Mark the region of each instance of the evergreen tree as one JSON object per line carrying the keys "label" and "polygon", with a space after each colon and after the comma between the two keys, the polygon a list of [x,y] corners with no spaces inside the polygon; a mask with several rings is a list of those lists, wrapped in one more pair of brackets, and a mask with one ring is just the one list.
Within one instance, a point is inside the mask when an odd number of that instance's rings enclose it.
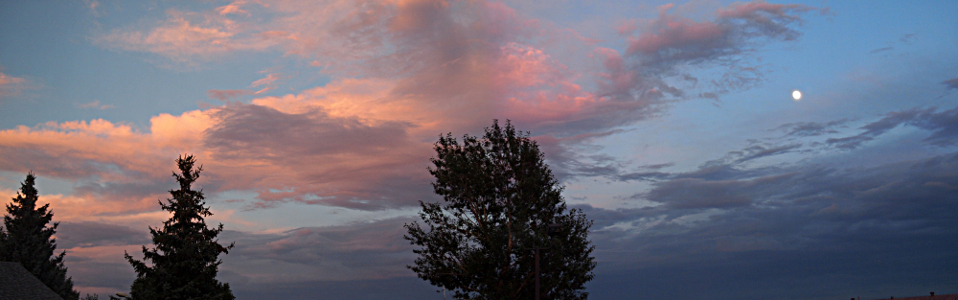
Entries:
{"label": "evergreen tree", "polygon": [[591,254],[594,248],[586,236],[591,223],[580,209],[567,209],[561,194],[562,189],[545,163],[536,143],[528,138],[528,133],[517,132],[508,121],[503,129],[495,121],[482,138],[465,135],[461,144],[449,134],[439,139],[434,148],[437,154],[429,171],[435,178],[434,191],[444,198],[444,203],[421,203],[423,226],[416,222],[404,225],[409,232],[405,238],[420,248],[413,251],[419,255],[410,269],[432,284],[453,292],[456,299],[535,299],[538,277],[541,282],[541,299],[587,299],[584,284],[594,277],[592,271],[596,264]]}
{"label": "evergreen tree", "polygon": [[47,226],[52,219],[53,215],[52,211],[48,211],[49,203],[37,208],[38,192],[34,186],[36,177],[29,173],[12,203],[6,206],[8,215],[4,217],[4,228],[0,228],[0,261],[18,262],[48,287],[66,300],[74,300],[79,298],[79,293],[73,289],[73,279],[66,276],[67,269],[63,262],[65,250],[58,255],[54,255],[56,248],[56,241],[53,237],[59,224],[55,221],[51,226]]}
{"label": "evergreen tree", "polygon": [[199,177],[202,167],[194,169],[195,161],[193,155],[177,158],[180,174],[173,175],[181,188],[170,191],[172,198],[167,200],[166,204],[160,202],[161,208],[172,213],[172,217],[163,223],[162,228],[157,229],[150,227],[154,248],[150,249],[143,245],[144,261],[148,260],[152,261],[152,265],[133,259],[128,253],[124,256],[134,268],[137,276],[131,287],[130,298],[140,300],[170,300],[207,299],[226,300],[235,299],[231,291],[228,283],[221,283],[215,279],[218,267],[223,262],[217,258],[221,252],[225,254],[235,245],[224,247],[215,238],[223,229],[223,223],[213,229],[207,228],[204,218],[212,215],[205,203],[202,191],[191,190],[191,186]]}

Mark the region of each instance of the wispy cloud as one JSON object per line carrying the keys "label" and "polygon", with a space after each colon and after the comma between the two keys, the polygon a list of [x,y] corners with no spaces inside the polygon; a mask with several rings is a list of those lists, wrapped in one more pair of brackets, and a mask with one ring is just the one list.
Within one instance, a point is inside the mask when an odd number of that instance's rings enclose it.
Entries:
{"label": "wispy cloud", "polygon": [[226,101],[233,98],[246,95],[252,95],[256,93],[252,90],[240,89],[234,89],[232,90],[208,90],[207,93],[208,97],[213,99],[217,99],[221,101]]}
{"label": "wispy cloud", "polygon": [[83,104],[76,105],[80,108],[90,108],[102,110],[113,108],[116,106],[112,105],[101,105],[99,100],[95,100],[95,101]]}
{"label": "wispy cloud", "polygon": [[[234,52],[275,50],[319,64],[332,78],[327,84],[291,94],[255,98],[249,103],[231,103],[177,115],[161,114],[151,119],[149,131],[137,131],[126,125],[103,121],[55,123],[0,132],[2,148],[31,158],[28,163],[4,162],[4,169],[20,171],[30,169],[63,178],[139,178],[144,181],[163,178],[171,158],[186,152],[197,153],[207,167],[210,190],[251,190],[258,195],[253,207],[266,207],[289,201],[379,210],[407,206],[431,197],[426,169],[432,141],[438,133],[474,134],[493,119],[509,119],[520,128],[533,131],[562,178],[602,176],[626,181],[660,179],[667,175],[645,170],[624,171],[624,164],[609,156],[581,154],[594,139],[620,132],[618,128],[663,114],[671,103],[709,92],[693,83],[711,81],[725,89],[743,87],[727,78],[696,78],[683,72],[691,68],[719,66],[734,74],[755,73],[749,68],[726,63],[739,60],[767,43],[797,39],[805,6],[742,2],[713,11],[714,20],[692,20],[663,8],[654,20],[623,31],[628,49],[622,52],[579,39],[550,39],[575,31],[546,24],[499,2],[372,1],[287,2],[283,1],[237,2],[206,11],[192,12],[172,9],[165,12],[165,20],[140,28],[120,28],[95,38],[103,46],[121,50],[153,53],[177,63],[190,64],[219,58]],[[225,101],[243,95],[261,95],[275,88],[285,75],[272,71],[243,90],[207,90],[208,97]],[[590,64],[567,65],[549,52],[550,43],[568,44],[594,59]],[[769,147],[749,152],[755,158],[786,153],[794,149]],[[677,78],[688,86],[669,84]],[[105,193],[91,187],[91,193]]]}
{"label": "wispy cloud", "polygon": [[28,81],[25,79],[20,77],[16,77],[0,72],[0,99],[15,96],[20,94],[23,89],[28,88]]}
{"label": "wispy cloud", "polygon": [[193,65],[236,51],[262,51],[276,44],[271,39],[256,35],[250,35],[242,25],[226,17],[211,13],[197,13],[169,10],[167,14],[167,19],[159,23],[156,27],[143,29],[128,28],[115,30],[95,37],[95,42],[106,47],[129,51],[145,52],[157,54],[173,61],[178,64]]}
{"label": "wispy cloud", "polygon": [[946,80],[942,82],[947,88],[954,89],[958,89],[958,78],[951,78],[953,79]]}
{"label": "wispy cloud", "polygon": [[922,109],[916,108],[886,113],[882,119],[865,125],[861,127],[864,131],[856,135],[838,138],[829,138],[825,142],[829,145],[842,149],[854,149],[860,147],[863,143],[873,140],[900,125],[909,125],[924,129],[932,132],[930,136],[925,139],[926,142],[939,146],[954,145],[958,136],[958,107],[946,111],[938,112],[936,107]]}
{"label": "wispy cloud", "polygon": [[261,89],[254,92],[254,94],[260,94],[270,90],[275,89],[275,82],[280,79],[281,75],[278,73],[269,73],[266,78],[259,79],[251,83],[249,87],[252,88],[262,87]]}

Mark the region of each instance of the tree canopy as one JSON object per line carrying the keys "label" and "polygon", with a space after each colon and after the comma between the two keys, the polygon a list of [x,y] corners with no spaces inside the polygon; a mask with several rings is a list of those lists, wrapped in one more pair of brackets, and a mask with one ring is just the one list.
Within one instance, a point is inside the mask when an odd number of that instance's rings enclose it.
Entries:
{"label": "tree canopy", "polygon": [[29,172],[26,178],[12,203],[6,206],[8,215],[4,216],[4,228],[0,228],[0,261],[18,262],[27,270],[62,298],[67,300],[78,299],[79,293],[73,289],[73,283],[72,278],[66,276],[67,269],[63,262],[65,250],[58,255],[54,255],[56,248],[56,241],[53,237],[59,224],[55,222],[48,226],[54,214],[49,210],[49,203],[37,208],[38,192],[35,186],[35,175]]}
{"label": "tree canopy", "polygon": [[220,253],[226,254],[235,245],[223,246],[215,239],[223,229],[223,224],[211,229],[207,227],[204,218],[213,215],[205,205],[205,199],[202,191],[193,190],[191,186],[199,177],[202,167],[193,168],[196,162],[193,155],[177,158],[177,163],[180,173],[173,172],[173,176],[179,184],[179,189],[170,191],[172,197],[165,204],[160,202],[161,208],[172,213],[171,218],[163,223],[163,227],[158,229],[150,227],[154,248],[150,249],[143,245],[144,260],[152,261],[152,265],[136,260],[128,254],[124,255],[138,275],[131,287],[130,297],[137,300],[168,299],[175,300],[200,299],[235,300],[228,283],[222,283],[215,279],[219,265],[223,262],[217,258]]}
{"label": "tree canopy", "polygon": [[[587,236],[591,222],[580,209],[568,209],[561,194],[562,188],[546,164],[537,144],[524,133],[519,132],[507,121],[504,129],[496,121],[487,128],[482,138],[464,135],[461,144],[450,134],[441,137],[434,147],[436,154],[428,171],[435,177],[434,190],[445,201],[438,203],[421,203],[422,226],[417,222],[404,225],[409,233],[404,237],[419,248],[413,251],[419,256],[409,268],[431,284],[453,292],[456,299],[532,299],[535,292],[535,249],[548,248],[540,252],[541,299],[586,299],[588,295],[583,285],[594,277],[593,270],[596,264],[591,254],[594,248]],[[549,228],[554,230],[554,238],[548,236]]]}

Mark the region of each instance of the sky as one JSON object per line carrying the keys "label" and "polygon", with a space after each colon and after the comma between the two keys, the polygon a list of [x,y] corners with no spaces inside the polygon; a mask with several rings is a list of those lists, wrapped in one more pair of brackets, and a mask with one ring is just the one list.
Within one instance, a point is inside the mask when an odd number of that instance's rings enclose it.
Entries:
{"label": "sky", "polygon": [[196,187],[202,188],[213,214],[206,222],[225,225],[219,241],[237,244],[223,259],[218,276],[241,299],[441,299],[442,294],[406,268],[415,258],[402,225],[416,220],[420,202],[442,201],[432,191],[428,169],[439,135],[482,135],[484,127],[508,120],[538,143],[570,207],[582,209],[594,223],[589,234],[597,263],[594,280],[586,285],[592,299],[840,299],[958,293],[958,69],[958,1],[820,1],[770,2],[356,0],[352,1],[114,1],[1,1],[0,8],[0,199],[12,199],[28,171],[36,174],[41,203],[49,203],[58,223],[57,242],[78,292],[104,295],[128,290],[135,276],[123,253],[139,257],[141,247],[151,243],[148,229],[170,217],[158,205],[177,186],[171,175],[178,155],[194,154],[204,169]]}

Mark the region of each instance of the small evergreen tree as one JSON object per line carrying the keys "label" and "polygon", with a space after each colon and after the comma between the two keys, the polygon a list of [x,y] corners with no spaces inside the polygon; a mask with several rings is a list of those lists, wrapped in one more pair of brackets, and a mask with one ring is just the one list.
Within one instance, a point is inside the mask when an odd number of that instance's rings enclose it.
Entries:
{"label": "small evergreen tree", "polygon": [[53,237],[59,224],[55,221],[51,226],[47,226],[52,219],[53,215],[52,211],[48,211],[49,203],[37,208],[38,192],[34,186],[36,177],[32,173],[28,173],[13,203],[6,205],[8,215],[4,217],[4,228],[0,228],[0,261],[18,262],[48,287],[66,300],[74,300],[79,298],[79,293],[73,289],[73,279],[66,276],[67,269],[63,262],[65,251],[55,256],[56,241]]}
{"label": "small evergreen tree", "polygon": [[193,170],[195,159],[190,155],[176,159],[180,173],[173,175],[181,188],[170,191],[172,198],[167,200],[166,204],[160,202],[161,208],[172,213],[172,217],[163,223],[163,227],[158,229],[150,227],[154,248],[143,247],[144,260],[152,260],[152,266],[134,259],[128,253],[124,256],[134,268],[137,276],[131,287],[130,298],[140,300],[164,300],[217,299],[228,300],[235,299],[231,291],[228,283],[221,283],[215,279],[218,267],[223,262],[217,258],[221,252],[225,254],[235,245],[223,246],[214,238],[223,230],[223,223],[214,229],[207,228],[204,218],[212,215],[205,203],[202,191],[192,190],[191,185],[198,179],[202,166]]}

